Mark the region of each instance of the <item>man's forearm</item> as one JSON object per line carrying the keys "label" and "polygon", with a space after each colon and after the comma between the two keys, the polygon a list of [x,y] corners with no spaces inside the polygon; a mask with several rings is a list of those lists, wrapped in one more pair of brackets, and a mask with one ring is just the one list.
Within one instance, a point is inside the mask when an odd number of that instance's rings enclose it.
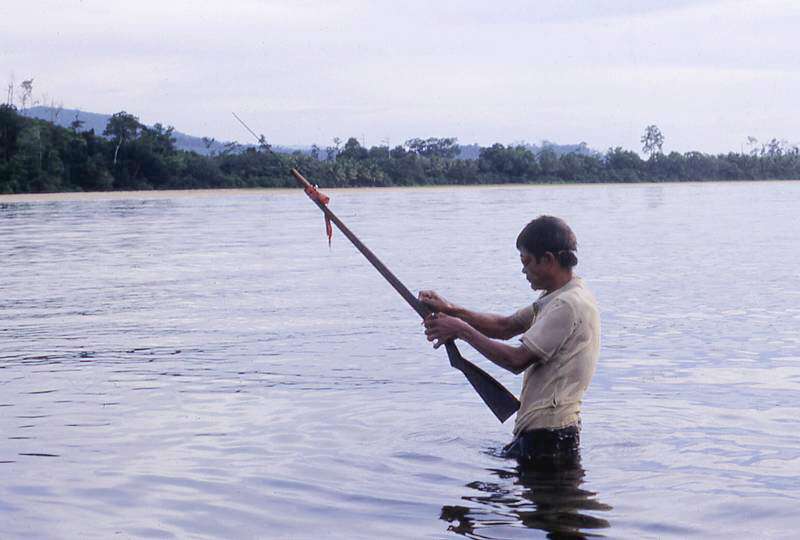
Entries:
{"label": "man's forearm", "polygon": [[523,332],[525,328],[516,328],[511,317],[495,314],[475,312],[459,306],[453,305],[447,310],[447,314],[458,318],[464,321],[484,335],[496,339],[509,339]]}
{"label": "man's forearm", "polygon": [[534,353],[524,346],[515,347],[492,339],[475,328],[470,325],[459,333],[458,337],[471,345],[488,359],[499,366],[516,374],[522,372],[533,363],[537,359]]}

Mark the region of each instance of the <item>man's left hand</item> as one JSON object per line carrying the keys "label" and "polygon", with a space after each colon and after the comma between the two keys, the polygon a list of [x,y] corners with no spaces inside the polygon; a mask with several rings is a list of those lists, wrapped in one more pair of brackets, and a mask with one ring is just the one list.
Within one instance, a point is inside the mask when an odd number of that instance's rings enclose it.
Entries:
{"label": "man's left hand", "polygon": [[469,327],[465,322],[457,318],[440,313],[436,313],[430,315],[424,319],[423,323],[428,341],[434,342],[434,348],[438,348],[446,342],[461,337],[463,331]]}

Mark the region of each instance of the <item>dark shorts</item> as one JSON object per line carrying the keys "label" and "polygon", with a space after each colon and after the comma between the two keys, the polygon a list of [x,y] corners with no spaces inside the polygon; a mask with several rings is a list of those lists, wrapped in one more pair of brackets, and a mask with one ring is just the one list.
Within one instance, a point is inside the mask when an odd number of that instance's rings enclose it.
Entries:
{"label": "dark shorts", "polygon": [[510,443],[504,447],[502,453],[504,457],[517,459],[521,463],[556,465],[571,465],[580,462],[580,426],[576,425],[558,429],[539,429],[523,432]]}

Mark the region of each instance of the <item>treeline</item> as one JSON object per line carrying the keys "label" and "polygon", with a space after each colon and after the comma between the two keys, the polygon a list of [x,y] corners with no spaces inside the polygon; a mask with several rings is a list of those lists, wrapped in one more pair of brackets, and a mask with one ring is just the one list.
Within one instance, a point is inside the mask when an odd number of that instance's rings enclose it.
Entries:
{"label": "treeline", "polygon": [[456,138],[414,139],[393,148],[386,146],[363,147],[355,138],[325,149],[313,148],[311,154],[277,154],[262,137],[259,147],[244,148],[233,144],[211,157],[176,149],[171,127],[142,125],[135,116],[122,112],[113,115],[102,134],[84,130],[77,118],[68,129],[21,115],[13,105],[0,105],[0,193],[256,187],[286,187],[295,185],[287,171],[295,166],[321,186],[394,186],[436,184],[535,183],[793,179],[800,178],[800,150],[775,139],[748,152],[712,155],[696,152],[663,154],[660,149],[664,137],[649,145],[650,158],[644,160],[635,152],[616,147],[603,154],[569,153],[560,155],[547,147],[536,153],[523,146],[497,144],[481,149],[477,159],[457,159],[458,149]]}

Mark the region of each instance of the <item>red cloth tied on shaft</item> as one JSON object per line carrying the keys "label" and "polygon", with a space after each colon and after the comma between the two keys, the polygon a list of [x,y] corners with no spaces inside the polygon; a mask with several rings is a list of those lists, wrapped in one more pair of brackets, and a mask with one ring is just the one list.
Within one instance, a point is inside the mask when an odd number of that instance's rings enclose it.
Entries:
{"label": "red cloth tied on shaft", "polygon": [[[328,196],[321,192],[314,186],[309,185],[305,190],[306,194],[314,201],[326,206],[330,199]],[[325,221],[326,231],[329,243],[329,247],[331,246],[331,242],[333,231],[330,219],[326,213],[325,215]]]}

